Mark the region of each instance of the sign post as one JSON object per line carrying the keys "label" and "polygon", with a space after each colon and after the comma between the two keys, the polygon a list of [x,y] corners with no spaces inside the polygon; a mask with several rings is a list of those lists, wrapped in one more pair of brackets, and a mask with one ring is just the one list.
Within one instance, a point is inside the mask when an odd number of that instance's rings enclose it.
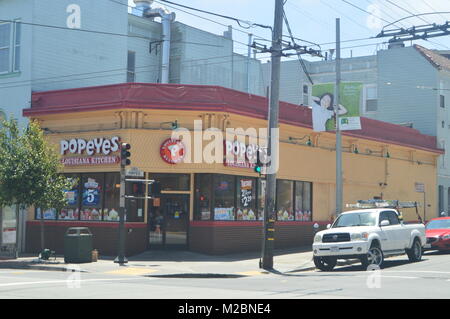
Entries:
{"label": "sign post", "polygon": [[417,183],[416,181],[415,186],[415,188],[416,192],[421,193],[423,193],[424,207],[424,223],[426,220],[426,196],[425,187],[424,183]]}

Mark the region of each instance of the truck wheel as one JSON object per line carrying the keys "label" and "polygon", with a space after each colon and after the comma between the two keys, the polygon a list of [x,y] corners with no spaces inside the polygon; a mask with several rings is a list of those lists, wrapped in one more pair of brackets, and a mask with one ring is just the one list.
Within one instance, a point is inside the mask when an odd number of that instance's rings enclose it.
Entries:
{"label": "truck wheel", "polygon": [[418,238],[415,238],[412,246],[411,249],[406,249],[406,252],[408,256],[410,262],[417,262],[421,260],[423,251],[420,241]]}
{"label": "truck wheel", "polygon": [[322,271],[332,271],[335,266],[336,266],[337,262],[337,258],[333,257],[314,257],[313,260],[316,267]]}
{"label": "truck wheel", "polygon": [[364,268],[368,268],[370,265],[377,266],[380,268],[382,268],[384,261],[384,256],[382,251],[378,244],[372,244],[367,254],[360,259],[361,263]]}

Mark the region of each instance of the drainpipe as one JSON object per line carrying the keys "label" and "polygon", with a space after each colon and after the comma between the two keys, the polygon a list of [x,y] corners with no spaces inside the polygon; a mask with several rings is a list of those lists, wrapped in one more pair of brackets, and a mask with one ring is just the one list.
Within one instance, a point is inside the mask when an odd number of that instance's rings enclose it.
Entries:
{"label": "drainpipe", "polygon": [[170,12],[166,9],[161,8],[151,9],[152,0],[134,0],[136,6],[140,8],[143,12],[143,16],[149,18],[154,18],[158,17],[161,18],[162,28],[162,58],[161,79],[161,83],[165,84],[169,83],[170,59],[171,35],[171,23],[175,20],[176,14]]}

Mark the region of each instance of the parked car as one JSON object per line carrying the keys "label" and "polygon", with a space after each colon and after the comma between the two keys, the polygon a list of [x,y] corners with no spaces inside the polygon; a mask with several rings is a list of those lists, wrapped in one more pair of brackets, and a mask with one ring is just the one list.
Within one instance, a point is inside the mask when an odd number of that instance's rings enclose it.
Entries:
{"label": "parked car", "polygon": [[386,257],[397,255],[406,254],[411,262],[421,261],[423,247],[426,243],[425,228],[424,224],[403,224],[399,218],[400,214],[396,209],[386,208],[377,208],[375,209],[366,209],[344,212],[338,217],[332,225],[328,225],[326,230],[318,232],[315,236],[313,246],[313,259],[317,268],[324,271],[331,271],[335,266],[338,259],[359,259],[364,267],[375,265],[381,268]]}
{"label": "parked car", "polygon": [[450,217],[442,217],[440,218],[435,218],[430,220],[426,225],[426,233],[427,243],[425,247],[426,249],[444,251],[450,251]]}

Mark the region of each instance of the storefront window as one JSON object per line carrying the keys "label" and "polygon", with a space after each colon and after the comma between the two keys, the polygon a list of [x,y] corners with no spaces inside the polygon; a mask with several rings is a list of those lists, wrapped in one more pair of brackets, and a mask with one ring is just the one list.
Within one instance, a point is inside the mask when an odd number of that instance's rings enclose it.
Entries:
{"label": "storefront window", "polygon": [[230,175],[214,175],[214,183],[213,187],[214,191],[214,220],[235,220],[235,177]]}
{"label": "storefront window", "polygon": [[276,190],[277,195],[276,202],[277,220],[282,221],[290,221],[294,220],[293,201],[293,182],[285,180],[278,180],[277,183],[277,192]]}
{"label": "storefront window", "polygon": [[59,220],[79,220],[79,189],[80,183],[79,176],[74,174],[67,174],[66,177],[74,181],[76,180],[78,182],[71,189],[66,191],[65,194],[66,194],[67,206],[60,210],[58,217]]}
{"label": "storefront window", "polygon": [[37,208],[36,211],[36,219],[42,219],[42,215],[45,220],[55,220],[57,216],[57,213],[56,209],[52,208],[44,210],[40,209],[42,208]]}
{"label": "storefront window", "polygon": [[[145,204],[145,200],[143,199],[127,199],[125,203],[126,203],[126,208],[125,221],[128,222],[143,222],[144,220],[144,213],[143,215]],[[126,194],[132,194],[132,187],[133,187],[132,183],[126,183],[126,188],[125,190]]]}
{"label": "storefront window", "polygon": [[190,191],[190,174],[150,174],[150,178],[160,182],[161,184],[161,189],[164,191]]}
{"label": "storefront window", "polygon": [[212,181],[212,174],[195,174],[195,207],[194,220],[211,220],[211,197],[212,193],[211,191],[213,182]]}
{"label": "storefront window", "polygon": [[1,214],[0,218],[1,224],[0,223],[2,233],[1,234],[0,243],[3,245],[15,244],[16,242],[17,221],[16,218],[16,206],[9,206],[0,208],[0,214]]}
{"label": "storefront window", "polygon": [[236,213],[237,217],[237,220],[257,220],[256,201],[256,179],[243,177],[241,178],[237,178],[237,183],[236,187],[237,195],[237,209]]}
{"label": "storefront window", "polygon": [[312,183],[308,182],[304,182],[303,189],[303,205],[304,217],[304,221],[312,221]]}
{"label": "storefront window", "polygon": [[312,211],[311,207],[312,205],[311,190],[312,184],[308,182],[300,182],[296,181],[295,184],[295,219],[298,221],[312,221]]}
{"label": "storefront window", "polygon": [[120,174],[116,173],[106,174],[105,191],[105,204],[103,210],[103,221],[119,221],[120,189]]}
{"label": "storefront window", "polygon": [[102,194],[104,183],[104,174],[87,174],[83,175],[82,182],[82,200],[80,218],[82,220],[101,220],[102,204]]}

